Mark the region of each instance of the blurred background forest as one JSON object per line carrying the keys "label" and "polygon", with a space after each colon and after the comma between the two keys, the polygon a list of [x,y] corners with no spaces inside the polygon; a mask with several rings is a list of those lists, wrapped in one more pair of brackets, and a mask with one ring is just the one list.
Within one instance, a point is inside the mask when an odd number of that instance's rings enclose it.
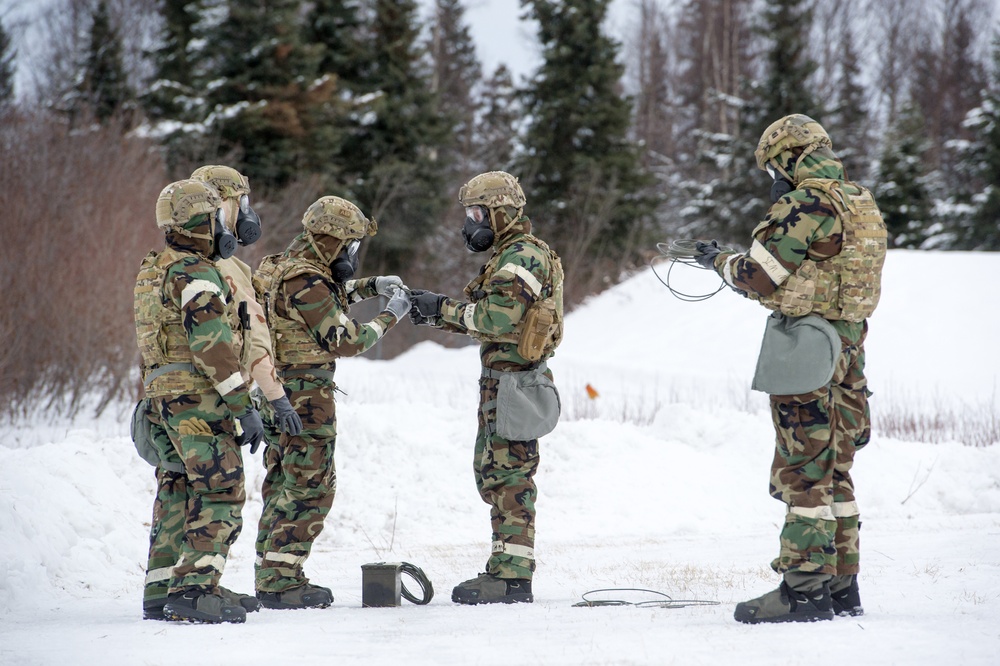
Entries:
{"label": "blurred background forest", "polygon": [[[1000,44],[994,0],[633,0],[624,36],[614,38],[607,29],[610,0],[509,0],[509,9],[531,22],[541,65],[518,81],[506,65],[484,72],[461,0],[53,0],[46,3],[8,1],[0,5],[0,396],[0,417],[11,418],[39,407],[73,413],[86,395],[98,395],[97,408],[136,391],[132,288],[141,256],[163,242],[153,223],[154,200],[163,186],[210,162],[231,165],[251,178],[252,202],[264,221],[264,239],[239,253],[250,265],[288,245],[308,204],[326,193],[345,196],[379,221],[379,235],[364,244],[361,274],[400,274],[409,285],[457,295],[484,260],[465,251],[459,232],[463,212],[455,201],[459,186],[478,172],[503,168],[521,177],[536,232],[563,256],[569,306],[613,284],[650,259],[655,242],[676,238],[715,238],[741,247],[766,209],[769,182],[753,165],[752,148],[768,123],[788,113],[807,113],[825,125],[852,178],[873,189],[887,219],[893,248],[999,250],[1000,238]],[[404,322],[385,338],[374,355],[395,355],[429,335]]]}

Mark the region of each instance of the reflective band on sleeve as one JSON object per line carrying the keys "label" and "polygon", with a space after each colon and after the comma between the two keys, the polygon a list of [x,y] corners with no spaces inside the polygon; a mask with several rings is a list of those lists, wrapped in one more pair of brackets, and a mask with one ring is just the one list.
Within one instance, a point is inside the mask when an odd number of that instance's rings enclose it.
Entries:
{"label": "reflective band on sleeve", "polygon": [[377,338],[381,338],[385,333],[385,329],[380,321],[374,320],[368,324],[372,330],[374,330]]}
{"label": "reflective band on sleeve", "polygon": [[534,275],[527,269],[522,266],[512,263],[508,263],[501,268],[498,272],[508,271],[521,279],[534,295],[539,295],[542,289],[542,285]]}
{"label": "reflective band on sleeve", "polygon": [[220,554],[206,554],[196,560],[193,564],[194,567],[198,569],[205,568],[211,568],[221,572],[224,568],[226,563],[226,558]]}
{"label": "reflective band on sleeve", "polygon": [[765,272],[775,285],[780,285],[787,280],[791,273],[781,265],[779,261],[771,254],[769,253],[759,241],[754,240],[749,253],[750,258],[762,266]]}
{"label": "reflective band on sleeve", "polygon": [[203,292],[207,292],[221,296],[222,292],[219,286],[208,280],[196,279],[184,287],[181,296],[181,308],[189,302]]}
{"label": "reflective band on sleeve", "polygon": [[266,553],[264,556],[264,561],[280,562],[294,566],[297,566],[303,563],[306,559],[306,555],[298,555],[291,553],[272,551]]}
{"label": "reflective band on sleeve", "polygon": [[215,386],[220,395],[226,395],[243,383],[243,378],[240,372],[236,372]]}
{"label": "reflective band on sleeve", "polygon": [[478,332],[478,330],[475,326],[474,321],[475,307],[475,303],[470,303],[464,308],[463,317],[463,322],[468,330]]}
{"label": "reflective band on sleeve", "polygon": [[835,518],[832,508],[828,506],[812,507],[805,507],[791,506],[787,512],[808,518],[833,521]]}
{"label": "reflective band on sleeve", "polygon": [[503,553],[527,559],[534,560],[533,548],[531,547],[508,543],[500,541],[494,541],[492,547],[492,552],[495,554]]}
{"label": "reflective band on sleeve", "polygon": [[170,579],[172,575],[174,567],[170,566],[168,567],[163,567],[151,570],[147,574],[145,578],[145,584],[148,585],[152,583],[158,582]]}
{"label": "reflective band on sleeve", "polygon": [[832,510],[835,517],[839,518],[856,516],[860,514],[858,505],[856,501],[849,502],[834,502],[832,506]]}

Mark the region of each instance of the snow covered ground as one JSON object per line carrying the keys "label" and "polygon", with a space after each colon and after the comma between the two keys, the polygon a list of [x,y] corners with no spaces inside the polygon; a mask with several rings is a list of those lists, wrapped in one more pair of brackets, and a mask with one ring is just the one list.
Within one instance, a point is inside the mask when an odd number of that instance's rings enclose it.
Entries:
{"label": "snow covered ground", "polygon": [[[261,611],[241,625],[193,626],[141,621],[140,605],[153,486],[152,470],[136,456],[127,433],[128,404],[71,423],[39,417],[0,429],[0,664],[246,664],[272,660],[302,664],[775,664],[824,660],[855,664],[996,664],[1000,650],[1000,444],[984,447],[902,441],[879,434],[859,455],[855,474],[863,516],[861,586],[866,616],[808,625],[746,626],[732,621],[733,604],[772,589],[779,582],[767,564],[776,553],[783,506],[766,495],[773,436],[763,396],[748,390],[766,312],[726,290],[703,304],[675,301],[648,269],[585,304],[568,318],[566,340],[551,363],[563,396],[564,419],[542,443],[534,605],[462,607],[450,603],[451,586],[481,571],[489,550],[488,507],[478,499],[471,476],[478,366],[475,347],[448,350],[428,342],[391,361],[347,360],[340,364],[338,499],[306,569],[315,581],[335,590],[335,606],[317,611]],[[868,349],[873,408],[999,414],[996,278],[1000,254],[891,252],[887,261],[882,306],[872,319]],[[361,608],[361,564],[382,561],[409,561],[425,569],[437,592],[430,605],[379,609]],[[253,530],[260,511],[260,458],[249,462],[246,529],[233,548],[223,583],[234,589],[252,591]],[[596,588],[647,588],[678,598],[718,601],[718,606],[575,608],[583,593]],[[673,277],[695,292],[705,275],[678,267]],[[636,601],[654,598],[644,593],[615,594]],[[589,382],[601,395],[591,401],[584,390]]]}

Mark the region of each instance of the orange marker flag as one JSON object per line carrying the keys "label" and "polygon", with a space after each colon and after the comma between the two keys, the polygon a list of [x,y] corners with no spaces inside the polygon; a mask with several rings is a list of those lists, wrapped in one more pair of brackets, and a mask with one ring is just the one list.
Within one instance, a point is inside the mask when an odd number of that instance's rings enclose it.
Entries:
{"label": "orange marker flag", "polygon": [[598,391],[590,384],[588,383],[585,388],[588,396],[591,399],[596,399],[599,395]]}

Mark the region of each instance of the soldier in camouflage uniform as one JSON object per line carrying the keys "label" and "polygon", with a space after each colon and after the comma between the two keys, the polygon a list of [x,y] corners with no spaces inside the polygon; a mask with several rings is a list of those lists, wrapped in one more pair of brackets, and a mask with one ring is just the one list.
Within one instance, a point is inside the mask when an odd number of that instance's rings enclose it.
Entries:
{"label": "soldier in camouflage uniform", "polygon": [[429,324],[450,332],[468,335],[479,341],[482,367],[477,433],[473,464],[475,481],[483,501],[491,506],[492,552],[484,573],[453,588],[452,601],[463,604],[532,602],[531,579],[535,569],[534,546],[535,500],[537,493],[534,477],[539,461],[538,439],[509,440],[497,433],[498,388],[504,374],[514,375],[539,370],[551,382],[552,375],[545,364],[562,338],[562,271],[560,259],[546,244],[531,234],[531,220],[522,214],[526,201],[517,179],[504,172],[488,172],[475,177],[460,189],[459,200],[467,212],[463,232],[467,248],[477,253],[492,249],[491,258],[465,290],[466,300],[453,299],[437,293],[414,290],[411,318],[416,324]]}
{"label": "soldier in camouflage uniform", "polygon": [[859,512],[850,472],[856,452],[870,441],[869,391],[864,373],[867,320],[879,301],[881,273],[886,251],[886,227],[870,191],[848,179],[825,130],[810,117],[798,114],[780,119],[766,129],[755,152],[758,167],[773,176],[772,205],[765,219],[754,229],[752,245],[747,253],[720,252],[716,245],[698,242],[699,263],[716,270],[730,286],[771,309],[792,317],[815,314],[831,323],[841,341],[831,383],[803,395],[771,395],[770,404],[777,436],[770,483],[771,495],[788,505],[780,540],[780,553],[771,566],[784,577],[779,589],[736,606],[735,619],[748,623],[823,620],[837,615],[863,614],[857,582],[859,566]]}
{"label": "soldier in camouflage uniform", "polygon": [[[323,608],[334,602],[330,589],[310,583],[302,568],[331,508],[336,490],[335,454],[336,430],[334,373],[338,357],[358,355],[370,349],[410,308],[408,293],[397,276],[385,276],[351,279],[357,269],[360,240],[376,234],[377,222],[367,219],[353,202],[327,195],[310,206],[303,218],[303,229],[283,254],[264,257],[254,281],[270,325],[277,370],[304,427],[297,436],[286,434],[270,439],[265,455],[266,473],[262,491],[264,505],[257,535],[256,589],[258,597],[267,609]],[[370,322],[362,324],[348,316],[349,304],[378,296],[390,297],[385,309]]]}
{"label": "soldier in camouflage uniform", "polygon": [[242,605],[222,596],[218,587],[229,549],[241,530],[241,509],[245,498],[243,464],[237,436],[254,451],[263,434],[262,421],[250,401],[249,388],[241,372],[245,348],[245,317],[214,261],[224,244],[225,212],[218,194],[202,182],[189,180],[172,183],[163,190],[156,205],[156,224],[165,231],[166,249],[148,254],[142,262],[135,286],[135,316],[138,345],[142,356],[141,374],[150,406],[147,416],[159,434],[154,440],[160,458],[150,540],[150,558],[147,572],[166,571],[167,594],[161,608],[155,608],[164,619],[197,622],[244,622],[246,613]]}

